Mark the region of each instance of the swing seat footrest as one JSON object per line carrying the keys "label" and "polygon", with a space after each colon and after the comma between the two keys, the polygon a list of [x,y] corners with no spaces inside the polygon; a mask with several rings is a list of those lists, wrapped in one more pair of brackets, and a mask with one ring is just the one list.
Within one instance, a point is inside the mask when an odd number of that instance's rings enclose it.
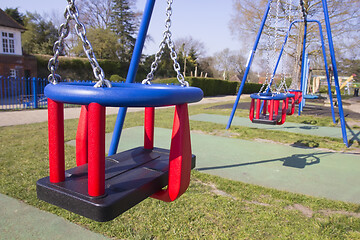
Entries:
{"label": "swing seat footrest", "polygon": [[[142,147],[139,147],[107,157],[105,161],[105,195],[98,197],[92,197],[88,195],[88,170],[86,164],[67,170],[65,174],[65,181],[58,183],[51,183],[48,176],[37,181],[37,195],[39,199],[68,210],[96,221],[103,222],[111,220],[160,190],[165,187],[168,183],[169,150],[158,148],[151,150],[147,150]],[[195,163],[196,157],[192,154],[192,160],[191,167],[195,169]]]}
{"label": "swing seat footrest", "polygon": [[262,115],[259,119],[253,118],[252,123],[260,124],[273,125],[277,125],[277,121],[278,123],[281,119],[281,116],[280,115],[276,116],[274,114],[273,120],[269,120],[269,116],[267,114],[266,116]]}

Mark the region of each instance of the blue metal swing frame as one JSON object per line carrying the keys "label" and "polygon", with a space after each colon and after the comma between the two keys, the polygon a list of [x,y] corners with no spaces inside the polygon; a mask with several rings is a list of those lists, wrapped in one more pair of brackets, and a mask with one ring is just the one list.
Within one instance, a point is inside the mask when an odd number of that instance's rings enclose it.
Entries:
{"label": "blue metal swing frame", "polygon": [[[334,80],[336,91],[342,134],[344,144],[349,147],[347,136],[345,119],[343,109],[338,78],[337,66],[336,61],[334,48],[328,11],[327,0],[322,0],[322,4],[325,22],[332,65],[333,67]],[[272,0],[269,0],[266,7],[256,38],[252,51],[250,53],[246,66],[246,68],[233,108],[228,121],[226,129],[230,128],[234,116],[246,81],[258,46],[264,26],[270,10],[271,6]],[[327,78],[329,96],[330,98],[330,102],[333,103],[332,98],[330,80],[327,64],[326,56],[324,39],[323,37],[321,23],[317,20],[309,20],[305,19],[303,20],[299,20],[293,21],[290,25],[289,30],[286,36],[277,62],[275,67],[273,76],[275,76],[276,71],[278,66],[286,43],[290,32],[291,28],[295,23],[303,21],[305,22],[304,35],[303,50],[302,57],[305,56],[306,45],[307,27],[307,22],[314,22],[318,24],[322,46],[322,48]],[[335,122],[335,115],[333,105],[331,106],[332,113],[334,124]],[[302,71],[305,66],[305,58],[303,57],[302,60]],[[304,71],[301,72],[301,79],[305,78],[304,77]],[[303,81],[301,81],[301,91],[303,88]],[[270,85],[274,79],[272,77]]]}

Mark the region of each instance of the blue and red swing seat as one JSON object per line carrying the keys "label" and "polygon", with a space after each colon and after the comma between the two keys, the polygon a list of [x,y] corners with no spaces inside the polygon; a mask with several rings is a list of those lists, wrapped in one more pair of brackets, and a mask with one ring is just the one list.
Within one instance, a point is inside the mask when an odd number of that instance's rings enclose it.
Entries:
{"label": "blue and red swing seat", "polygon": [[[295,102],[296,102],[295,98],[295,94],[293,94],[289,92],[284,94],[287,96],[286,101],[286,108],[287,110],[286,115],[293,115],[295,111]],[[291,108],[290,106],[291,103]]]}
{"label": "blue and red swing seat", "polygon": [[[287,107],[289,102],[289,98],[284,94],[262,93],[255,94],[250,94],[251,99],[251,103],[249,116],[250,120],[254,123],[262,124],[275,125],[282,125],[286,120],[287,111]],[[281,104],[281,108],[279,112],[279,110]]]}
{"label": "blue and red swing seat", "polygon": [[290,89],[288,90],[290,94],[294,94],[295,96],[295,104],[299,104],[302,100],[302,92],[303,91],[294,89]]}
{"label": "blue and red swing seat", "polygon": [[[59,83],[55,85],[50,84],[45,87],[45,94],[48,98],[49,162],[50,175],[37,181],[37,198],[91,219],[102,222],[111,220],[148,197],[159,199],[167,202],[175,200],[185,192],[190,182],[190,170],[195,167],[195,156],[191,153],[190,133],[187,103],[201,101],[203,94],[202,90],[194,87],[169,86],[157,84],[149,85],[120,83],[113,83],[113,88],[95,88],[88,84]],[[106,106],[119,107],[145,107],[144,146],[128,150],[105,158],[105,116]],[[78,104],[82,105],[76,140],[76,159],[77,167],[65,171],[64,136],[64,114],[63,107],[64,103]],[[175,104],[175,111],[170,150],[154,147],[154,121],[155,107],[169,106]]]}

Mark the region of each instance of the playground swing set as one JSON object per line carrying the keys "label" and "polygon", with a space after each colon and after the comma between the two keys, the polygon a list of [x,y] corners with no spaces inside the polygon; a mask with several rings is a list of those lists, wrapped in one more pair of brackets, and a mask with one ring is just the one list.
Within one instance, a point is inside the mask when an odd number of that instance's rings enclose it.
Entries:
{"label": "playground swing set", "polygon": [[[174,201],[184,193],[189,186],[191,169],[195,167],[195,157],[192,153],[191,148],[188,112],[188,103],[200,101],[203,97],[202,89],[189,86],[181,74],[170,31],[173,0],[167,0],[166,18],[163,38],[150,71],[145,80],[140,84],[133,83],[135,78],[155,2],[155,0],[147,0],[127,77],[125,83],[112,83],[105,79],[104,73],[97,61],[91,45],[86,36],[85,26],[78,19],[79,13],[74,0],[67,0],[68,4],[64,14],[66,22],[60,25],[59,32],[60,38],[54,43],[54,57],[49,60],[48,67],[51,73],[48,78],[50,83],[45,87],[45,94],[48,99],[49,168],[49,176],[37,180],[37,197],[42,200],[93,220],[102,222],[111,220],[147,198],[152,197],[167,202]],[[74,20],[76,33],[82,41],[84,51],[93,69],[94,76],[97,80],[96,84],[88,83],[75,83],[61,82],[61,77],[55,73],[59,65],[58,58],[64,48],[64,39],[68,36],[71,20]],[[268,82],[266,92],[252,95],[253,120],[261,122],[260,115],[270,115],[265,121],[272,121],[274,125],[284,123],[287,115],[294,114],[294,105],[302,101],[300,93],[286,89],[285,77],[274,93],[270,92],[272,81]],[[126,113],[128,107],[145,107],[144,136],[144,145],[124,152],[116,153]],[[76,167],[65,171],[64,130],[64,103],[82,105],[76,137]],[[170,106],[175,105],[175,110],[170,149],[154,148],[154,125],[155,107]],[[171,57],[180,85],[150,84],[165,47],[169,48]],[[120,107],[109,151],[109,155],[105,158],[105,114],[107,106]],[[240,88],[231,118],[232,119],[251,65],[262,30],[272,1],[269,1],[253,51],[251,52],[245,75]],[[335,78],[337,82],[336,66],[331,39],[329,35],[329,43],[332,56]],[[328,32],[330,34],[327,10],[326,0],[323,0],[324,11]],[[278,111],[281,102],[281,118]],[[342,111],[341,100],[338,108]]]}
{"label": "playground swing set", "polygon": [[[159,52],[149,74],[142,84],[122,83],[111,83],[105,79],[103,71],[97,61],[90,43],[87,39],[85,27],[78,19],[78,10],[73,0],[69,0],[65,12],[66,22],[60,26],[60,37],[54,46],[54,56],[49,62],[49,69],[51,73],[48,78],[50,82],[45,89],[45,94],[48,99],[49,145],[49,176],[37,181],[37,198],[91,219],[102,222],[111,220],[148,197],[152,197],[167,202],[173,201],[183,194],[189,185],[191,168],[195,168],[195,157],[191,151],[190,133],[187,104],[201,100],[203,96],[202,89],[188,86],[180,72],[180,68],[176,60],[176,53],[173,49],[170,30],[171,22],[171,10],[172,0],[168,0],[166,28]],[[132,149],[105,157],[105,112],[107,106],[118,107],[145,107],[144,140],[144,146]],[[58,66],[58,57],[63,49],[63,42],[69,32],[69,20],[75,20],[75,28],[78,36],[82,39],[84,50],[90,61],[97,83],[72,83],[60,82],[60,76],[55,73]],[[64,114],[63,103],[78,104],[82,105],[76,139],[76,159],[77,167],[65,171],[64,136]],[[154,147],[154,121],[155,107],[168,106],[175,105],[174,119],[170,150]],[[153,74],[166,44],[171,50],[171,56],[181,86],[175,85],[150,84]],[[132,60],[132,71],[136,71],[134,63],[138,64],[151,14],[155,1],[148,1],[146,10]]]}
{"label": "playground swing set", "polygon": [[[334,124],[336,122],[331,90],[330,76],[327,63],[325,45],[321,23],[317,20],[307,19],[307,13],[305,9],[303,0],[299,0],[303,18],[290,22],[289,28],[286,34],[276,63],[274,69],[270,78],[268,78],[268,73],[265,81],[259,93],[249,95],[252,100],[251,102],[249,118],[254,123],[277,125],[283,124],[286,119],[286,113],[293,113],[294,104],[299,105],[299,110],[298,114],[300,115],[305,104],[305,99],[314,98],[318,97],[306,93],[307,87],[309,65],[307,65],[308,61],[306,57],[306,46],[307,28],[309,23],[317,23],[319,30],[325,68],[328,88],[329,99],[331,104],[332,117]],[[285,84],[285,93],[280,93],[279,90],[273,91],[273,83],[282,55],[293,25],[300,22],[304,22],[303,42],[302,51],[301,74],[300,89],[288,89]],[[336,62],[328,10],[327,1],[322,0],[322,5],[327,34],[332,66],[338,106],[342,135],[344,144],[349,147],[347,136],[345,119],[343,109]],[[253,48],[249,55],[245,72],[238,91],[237,97],[234,103],[227,125],[226,129],[230,128],[245,84],[264,28],[274,1],[268,0],[267,6],[260,25]],[[277,0],[276,22],[278,18],[278,11],[280,0]],[[280,102],[282,102],[281,111],[279,110]],[[275,25],[275,40],[277,36]],[[291,110],[289,110],[290,104],[286,102],[291,102]],[[265,85],[268,87],[262,92]]]}

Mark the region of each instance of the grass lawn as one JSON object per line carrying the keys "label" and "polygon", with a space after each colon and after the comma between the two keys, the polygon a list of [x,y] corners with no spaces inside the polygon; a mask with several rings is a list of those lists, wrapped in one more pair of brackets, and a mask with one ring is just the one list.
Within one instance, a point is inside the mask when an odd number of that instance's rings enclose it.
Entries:
{"label": "grass lawn", "polygon": [[[91,230],[115,239],[255,239],[360,239],[360,205],[312,197],[280,191],[234,181],[193,171],[190,187],[184,195],[173,203],[166,203],[151,199],[147,199],[114,220],[106,223],[98,223],[38,200],[36,196],[36,180],[48,175],[48,158],[47,123],[34,124],[0,128],[0,192],[23,201],[40,209],[56,214]],[[341,139],[322,138],[248,128],[235,127],[229,132],[224,130],[225,125],[191,121],[191,129],[205,132],[209,134],[229,135],[234,137],[252,140],[260,138],[285,144],[289,144],[299,141],[312,147],[318,147],[346,151]],[[156,127],[172,128],[173,109],[162,109],[156,113]],[[231,110],[207,109],[213,105],[191,105],[189,114],[208,113],[229,115]],[[125,128],[144,124],[142,113],[128,113],[125,124]],[[301,122],[308,121],[315,124],[328,126],[331,120],[305,116],[288,118],[288,120]],[[75,139],[77,120],[65,120],[65,140]],[[75,166],[75,147],[65,145],[67,169]],[[112,132],[116,116],[107,116],[107,132]],[[359,150],[359,143],[354,143],[350,150]],[[246,113],[239,110],[238,117]]]}

